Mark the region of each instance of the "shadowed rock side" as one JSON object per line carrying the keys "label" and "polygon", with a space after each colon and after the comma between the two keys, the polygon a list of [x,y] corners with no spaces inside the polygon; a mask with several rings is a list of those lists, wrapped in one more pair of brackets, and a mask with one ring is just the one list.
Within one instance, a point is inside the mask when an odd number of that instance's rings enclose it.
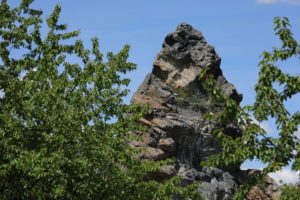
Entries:
{"label": "shadowed rock side", "polygon": [[[242,100],[242,95],[237,93],[236,89],[232,84],[227,82],[226,78],[222,74],[220,67],[221,60],[212,46],[207,43],[201,33],[187,24],[182,24],[177,27],[176,31],[167,35],[160,51],[156,57],[154,63],[152,73],[148,74],[143,82],[132,98],[131,103],[147,105],[151,108],[151,112],[140,121],[150,128],[144,133],[140,133],[144,139],[143,141],[132,141],[134,147],[145,147],[145,151],[139,155],[141,160],[161,160],[169,158],[175,158],[176,162],[172,165],[166,165],[161,168],[161,172],[152,175],[152,179],[163,180],[178,174],[183,177],[183,185],[192,183],[196,181],[201,181],[204,183],[197,189],[206,199],[213,200],[227,200],[236,190],[240,182],[239,177],[241,173],[238,166],[234,166],[228,170],[204,167],[200,167],[200,162],[205,160],[211,155],[220,152],[221,148],[218,142],[211,134],[212,130],[218,126],[218,125],[204,119],[202,115],[207,112],[212,112],[222,109],[211,101],[201,87],[198,77],[201,71],[209,66],[219,86],[223,89],[226,94],[238,103]],[[241,136],[241,130],[231,123],[225,127],[228,133],[235,137]]]}

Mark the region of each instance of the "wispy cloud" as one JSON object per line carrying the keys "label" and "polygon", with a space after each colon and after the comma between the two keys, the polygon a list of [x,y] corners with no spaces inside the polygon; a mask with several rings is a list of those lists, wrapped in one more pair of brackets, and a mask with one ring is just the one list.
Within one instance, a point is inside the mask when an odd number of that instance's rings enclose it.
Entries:
{"label": "wispy cloud", "polygon": [[299,180],[299,171],[293,171],[289,169],[283,169],[281,170],[273,173],[269,173],[268,175],[275,180],[277,184],[282,184],[279,182],[283,181],[282,182],[287,184],[291,183],[294,184],[298,182]]}
{"label": "wispy cloud", "polygon": [[272,4],[278,2],[278,0],[256,0],[256,3],[261,4]]}
{"label": "wispy cloud", "polygon": [[[280,169],[282,170],[272,173],[268,173],[269,176],[275,180],[275,181],[278,185],[287,184],[294,184],[300,181],[299,177],[300,173],[300,171],[294,171],[290,169]],[[261,170],[264,168],[258,168],[260,167],[255,168],[241,167],[241,170],[245,170],[252,169]]]}
{"label": "wispy cloud", "polygon": [[4,94],[4,93],[1,89],[0,91],[0,98],[3,98]]}
{"label": "wispy cloud", "polygon": [[293,134],[300,139],[300,128],[298,128],[298,130]]}
{"label": "wispy cloud", "polygon": [[268,4],[281,3],[285,3],[295,5],[300,5],[300,0],[256,0],[256,3],[259,4]]}
{"label": "wispy cloud", "polygon": [[267,132],[266,133],[270,134],[271,132],[272,134],[272,130],[268,123],[264,122],[259,122],[254,118],[252,116],[253,123],[257,124],[258,125],[263,129]]}
{"label": "wispy cloud", "polygon": [[300,5],[300,0],[280,0],[283,2],[290,4],[296,5]]}

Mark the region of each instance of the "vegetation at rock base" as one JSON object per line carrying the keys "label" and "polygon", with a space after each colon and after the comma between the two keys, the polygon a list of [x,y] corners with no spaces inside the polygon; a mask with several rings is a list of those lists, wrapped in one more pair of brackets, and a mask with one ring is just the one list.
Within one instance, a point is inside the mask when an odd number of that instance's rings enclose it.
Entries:
{"label": "vegetation at rock base", "polygon": [[[241,189],[236,194],[234,199],[243,199],[247,194],[250,188],[260,182],[263,176],[270,172],[275,172],[292,163],[292,170],[300,170],[300,143],[299,138],[294,135],[298,128],[300,123],[300,113],[298,109],[293,113],[289,112],[286,107],[286,102],[296,96],[300,91],[300,76],[286,73],[278,67],[279,63],[283,63],[290,58],[294,58],[299,59],[300,53],[300,46],[294,38],[290,28],[289,20],[285,17],[276,17],[274,19],[275,29],[275,33],[279,38],[282,44],[280,48],[273,47],[271,51],[262,53],[262,59],[259,64],[260,70],[257,84],[255,85],[256,97],[254,104],[241,107],[234,101],[230,98],[223,94],[222,90],[216,86],[216,82],[210,74],[208,69],[204,70],[200,77],[206,89],[215,101],[224,106],[224,111],[213,114],[214,113],[207,114],[207,117],[216,121],[221,124],[234,123],[238,124],[243,130],[243,136],[235,139],[223,133],[223,129],[215,130],[214,133],[220,140],[222,144],[223,150],[220,154],[212,156],[207,162],[201,163],[204,165],[222,167],[230,165],[243,163],[247,159],[251,160],[256,159],[267,165],[262,171],[252,174],[247,183],[241,186]],[[279,137],[274,137],[267,135],[265,130],[253,122],[252,114],[258,122],[272,118],[275,119]],[[284,199],[290,199],[286,191]],[[291,190],[291,188],[287,188],[285,191]]]}
{"label": "vegetation at rock base", "polygon": [[[67,32],[67,25],[58,23],[61,10],[60,6],[56,6],[51,14],[46,20],[48,31],[44,39],[41,35],[41,30],[43,22],[43,11],[30,8],[31,0],[22,0],[18,8],[11,8],[6,0],[2,0],[0,6],[0,90],[5,94],[0,99],[0,199],[129,199],[169,199],[175,194],[196,199],[199,195],[189,191],[194,191],[195,185],[184,188],[176,186],[180,179],[176,177],[162,183],[151,181],[145,181],[144,177],[150,172],[157,171],[162,163],[152,162],[142,163],[134,157],[137,151],[129,147],[127,140],[133,137],[130,131],[143,129],[135,121],[143,115],[145,109],[136,105],[127,105],[122,102],[122,98],[128,94],[126,87],[129,83],[128,79],[122,78],[122,74],[135,69],[135,64],[127,62],[129,46],[125,46],[117,55],[111,52],[107,53],[107,61],[104,62],[97,38],[92,38],[92,49],[86,49],[82,41],[78,39],[79,31]],[[74,57],[78,58],[78,63],[71,62]],[[110,119],[117,119],[111,124]]]}
{"label": "vegetation at rock base", "polygon": [[298,200],[300,196],[300,189],[299,185],[294,186],[288,185],[286,185],[282,187],[282,193],[280,197],[280,200]]}

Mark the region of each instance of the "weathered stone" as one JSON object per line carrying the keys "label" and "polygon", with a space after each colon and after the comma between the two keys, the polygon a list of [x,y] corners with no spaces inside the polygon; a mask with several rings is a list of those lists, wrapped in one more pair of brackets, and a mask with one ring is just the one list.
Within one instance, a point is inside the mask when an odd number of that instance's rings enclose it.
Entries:
{"label": "weathered stone", "polygon": [[134,147],[140,147],[155,146],[156,143],[155,138],[153,138],[151,133],[146,132],[146,134],[145,132],[142,136],[142,140],[136,141],[135,140],[130,142],[130,145]]}
{"label": "weathered stone", "polygon": [[[234,100],[238,103],[242,100],[242,95],[237,92],[235,87],[230,83],[224,77],[220,68],[221,58],[218,56],[213,47],[208,44],[201,33],[188,24],[182,24],[177,27],[176,31],[167,35],[162,46],[162,50],[157,55],[154,61],[152,73],[148,74],[132,98],[131,103],[146,105],[150,107],[150,112],[140,122],[148,127],[148,131],[143,135],[146,149],[140,156],[141,159],[148,160],[160,160],[168,158],[172,158],[177,161],[172,165],[162,167],[160,173],[151,174],[151,178],[158,180],[162,180],[177,174],[182,177],[182,185],[185,185],[200,181],[204,183],[197,189],[204,196],[206,200],[225,200],[230,199],[240,183],[239,175],[242,174],[238,166],[233,166],[228,170],[200,166],[200,162],[207,160],[208,157],[221,151],[221,147],[219,143],[211,134],[214,129],[221,126],[203,118],[203,113],[219,111],[221,108],[209,99],[207,94],[203,89],[201,83],[198,78],[203,69],[209,68],[219,87],[223,89],[224,93]],[[240,137],[242,133],[241,129],[234,124],[228,124],[222,127],[225,133],[234,137]]]}
{"label": "weathered stone", "polygon": [[[270,176],[266,175],[262,180],[259,185],[257,185],[252,188],[248,194],[247,199],[248,200],[255,200],[259,199],[264,200],[279,200],[282,192],[281,188],[277,185],[275,181]],[[252,175],[258,172],[259,172],[259,170],[253,169],[249,169],[247,170],[243,170],[242,172],[243,174],[242,179],[244,179],[240,182],[244,182],[248,179],[249,175]]]}
{"label": "weathered stone", "polygon": [[247,197],[247,200],[272,200],[270,196],[265,193],[262,189],[257,186],[254,186],[249,193]]}
{"label": "weathered stone", "polygon": [[170,177],[174,176],[176,173],[176,169],[174,165],[163,165],[160,170],[161,172],[164,176],[169,178]]}
{"label": "weathered stone", "polygon": [[167,152],[171,153],[175,151],[176,150],[176,146],[175,141],[171,138],[168,138],[164,139],[160,139],[158,144],[158,148],[159,148]]}
{"label": "weathered stone", "polygon": [[[150,113],[140,122],[149,127],[148,131],[144,135],[144,143],[138,146],[147,145],[146,149],[140,156],[141,159],[152,160],[159,160],[167,158],[176,158],[176,166],[162,168],[161,173],[157,174],[157,179],[178,174],[182,176],[183,180],[182,184],[189,184],[199,180],[205,183],[197,190],[203,193],[206,199],[228,199],[237,187],[236,178],[228,172],[214,168],[200,167],[200,162],[205,160],[211,155],[220,152],[221,148],[218,142],[211,134],[212,130],[218,126],[212,122],[206,120],[201,116],[206,112],[215,109],[213,103],[208,99],[207,95],[203,90],[198,77],[202,70],[209,67],[217,81],[218,85],[223,89],[225,93],[239,103],[243,97],[236,90],[234,86],[227,81],[223,76],[220,67],[221,60],[212,46],[208,45],[201,33],[187,24],[182,24],[177,27],[175,32],[167,35],[163,44],[163,48],[157,56],[154,62],[152,73],[148,74],[139,88],[132,98],[132,103],[147,105],[151,108]],[[237,137],[242,133],[236,126],[228,126],[228,132],[235,133]],[[206,187],[210,188],[208,191]]]}
{"label": "weathered stone", "polygon": [[146,147],[145,151],[141,153],[139,157],[142,159],[150,160],[154,160],[156,161],[161,160],[166,158],[167,156],[166,152],[165,152],[158,148],[148,147]]}
{"label": "weathered stone", "polygon": [[269,196],[272,200],[279,200],[280,196],[282,192],[280,188],[276,183],[275,180],[268,176],[267,175],[264,179],[264,183],[265,187],[264,189],[264,193]]}

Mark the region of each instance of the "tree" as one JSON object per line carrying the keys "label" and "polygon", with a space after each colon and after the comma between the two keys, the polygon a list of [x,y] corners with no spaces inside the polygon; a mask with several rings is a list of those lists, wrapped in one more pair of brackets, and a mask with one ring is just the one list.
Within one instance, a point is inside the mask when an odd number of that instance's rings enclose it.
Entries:
{"label": "tree", "polygon": [[282,194],[280,196],[280,200],[295,200],[299,199],[300,192],[300,188],[299,185],[284,185],[282,188]]}
{"label": "tree", "polygon": [[[290,113],[286,107],[286,102],[291,99],[300,92],[300,76],[285,73],[278,67],[278,63],[293,57],[300,58],[300,46],[294,38],[290,28],[289,20],[285,17],[281,18],[278,17],[274,18],[275,29],[275,33],[279,38],[282,44],[280,48],[273,47],[271,51],[262,53],[262,59],[259,64],[260,70],[257,84],[255,85],[256,97],[254,104],[241,107],[223,93],[221,89],[217,87],[215,81],[209,72],[210,69],[205,69],[200,77],[204,86],[214,100],[225,108],[219,113],[211,113],[206,116],[222,124],[231,123],[238,124],[243,130],[243,135],[239,138],[233,138],[223,133],[223,129],[215,130],[214,133],[220,140],[222,144],[223,150],[220,154],[212,156],[208,161],[203,163],[205,165],[222,167],[242,163],[247,159],[251,160],[256,159],[267,165],[262,171],[252,174],[249,179],[248,183],[243,185],[240,191],[235,195],[235,199],[243,199],[251,187],[259,182],[263,176],[270,172],[275,172],[292,163],[292,169],[296,170],[300,170],[300,140],[294,134],[299,126],[300,122],[300,114],[299,110],[294,113]],[[258,125],[254,123],[251,114],[259,123],[270,118],[275,119],[277,128],[279,133],[279,137],[271,137]]]}
{"label": "tree", "polygon": [[[92,38],[92,49],[86,49],[82,41],[77,39],[79,31],[67,32],[67,25],[58,23],[61,8],[57,5],[50,16],[46,19],[48,33],[44,39],[41,35],[42,19],[43,11],[30,8],[31,0],[22,0],[18,8],[10,8],[6,0],[2,0],[0,8],[0,89],[5,94],[0,99],[0,199],[146,199],[169,199],[176,194],[184,196],[196,197],[195,193],[190,193],[188,188],[177,187],[178,177],[162,183],[144,180],[147,173],[158,170],[161,163],[148,162],[143,164],[135,158],[136,150],[129,147],[126,141],[134,136],[129,132],[143,128],[135,122],[144,114],[145,109],[137,105],[125,105],[121,99],[129,93],[126,87],[129,83],[129,79],[122,78],[122,74],[135,69],[135,64],[127,62],[129,46],[125,46],[118,54],[107,53],[107,61],[103,62],[103,56],[100,52],[97,38]],[[78,63],[71,62],[74,57],[80,59]],[[116,121],[111,123],[112,118]]]}

